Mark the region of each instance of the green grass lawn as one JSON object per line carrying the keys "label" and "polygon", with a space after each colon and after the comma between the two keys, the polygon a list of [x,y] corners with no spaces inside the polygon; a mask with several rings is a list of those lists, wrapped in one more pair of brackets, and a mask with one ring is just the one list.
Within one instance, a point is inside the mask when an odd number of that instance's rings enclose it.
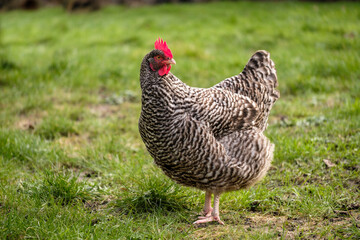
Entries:
{"label": "green grass lawn", "polygon": [[[0,239],[36,238],[41,239],[270,239],[360,239],[360,4],[344,2],[328,4],[310,3],[223,2],[198,5],[164,5],[140,8],[108,7],[93,13],[69,14],[58,8],[41,9],[35,12],[16,11],[1,13],[0,86]],[[139,67],[143,56],[153,48],[153,43],[159,35],[166,40],[177,62],[171,71],[190,86],[209,87],[228,77],[240,72],[254,51],[264,49],[270,52],[277,68],[281,97],[272,110],[266,135],[277,145],[273,163],[267,177],[252,189],[222,194],[219,213],[226,226],[211,224],[198,227],[192,225],[204,204],[204,192],[180,186],[170,180],[154,165],[139,136],[137,125],[140,109]],[[326,159],[333,163],[329,168]]]}

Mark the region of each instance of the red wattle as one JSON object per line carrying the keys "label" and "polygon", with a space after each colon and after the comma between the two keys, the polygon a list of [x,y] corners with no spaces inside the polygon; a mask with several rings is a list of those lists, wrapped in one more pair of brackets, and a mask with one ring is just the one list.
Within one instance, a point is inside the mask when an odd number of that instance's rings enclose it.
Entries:
{"label": "red wattle", "polygon": [[161,69],[160,68],[158,72],[160,76],[162,76],[169,73],[170,69],[171,69],[171,65],[167,66],[168,65],[164,65]]}

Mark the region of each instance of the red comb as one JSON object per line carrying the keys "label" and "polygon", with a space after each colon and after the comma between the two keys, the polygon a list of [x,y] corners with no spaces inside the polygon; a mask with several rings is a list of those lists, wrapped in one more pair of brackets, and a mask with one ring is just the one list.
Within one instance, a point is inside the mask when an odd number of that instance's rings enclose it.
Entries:
{"label": "red comb", "polygon": [[173,56],[170,49],[168,47],[166,42],[164,41],[159,37],[156,41],[154,45],[156,50],[157,49],[163,51],[166,56],[172,58],[173,58]]}

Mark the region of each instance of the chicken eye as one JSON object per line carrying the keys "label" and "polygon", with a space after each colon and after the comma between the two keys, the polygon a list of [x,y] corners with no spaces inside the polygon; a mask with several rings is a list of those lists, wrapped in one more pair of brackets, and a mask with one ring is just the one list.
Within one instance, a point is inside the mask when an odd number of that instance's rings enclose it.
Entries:
{"label": "chicken eye", "polygon": [[155,58],[159,60],[161,59],[161,56],[156,56]]}

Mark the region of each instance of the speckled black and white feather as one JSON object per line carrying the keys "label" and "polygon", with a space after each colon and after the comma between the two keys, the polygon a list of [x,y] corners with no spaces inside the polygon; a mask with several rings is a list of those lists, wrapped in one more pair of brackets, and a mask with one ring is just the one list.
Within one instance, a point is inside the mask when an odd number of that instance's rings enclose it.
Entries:
{"label": "speckled black and white feather", "polygon": [[140,78],[142,93],[142,109],[139,124],[139,131],[148,151],[154,159],[155,163],[163,170],[165,174],[178,183],[208,191],[221,192],[235,190],[251,186],[261,179],[266,173],[273,157],[274,145],[264,136],[263,132],[266,128],[269,113],[274,103],[279,97],[279,92],[275,89],[278,85],[275,67],[267,51],[258,51],[251,58],[241,74],[228,78],[211,88],[206,89],[189,87],[171,73],[161,76],[157,72],[150,69],[148,59],[158,50],[154,50],[144,57],[141,67]]}

